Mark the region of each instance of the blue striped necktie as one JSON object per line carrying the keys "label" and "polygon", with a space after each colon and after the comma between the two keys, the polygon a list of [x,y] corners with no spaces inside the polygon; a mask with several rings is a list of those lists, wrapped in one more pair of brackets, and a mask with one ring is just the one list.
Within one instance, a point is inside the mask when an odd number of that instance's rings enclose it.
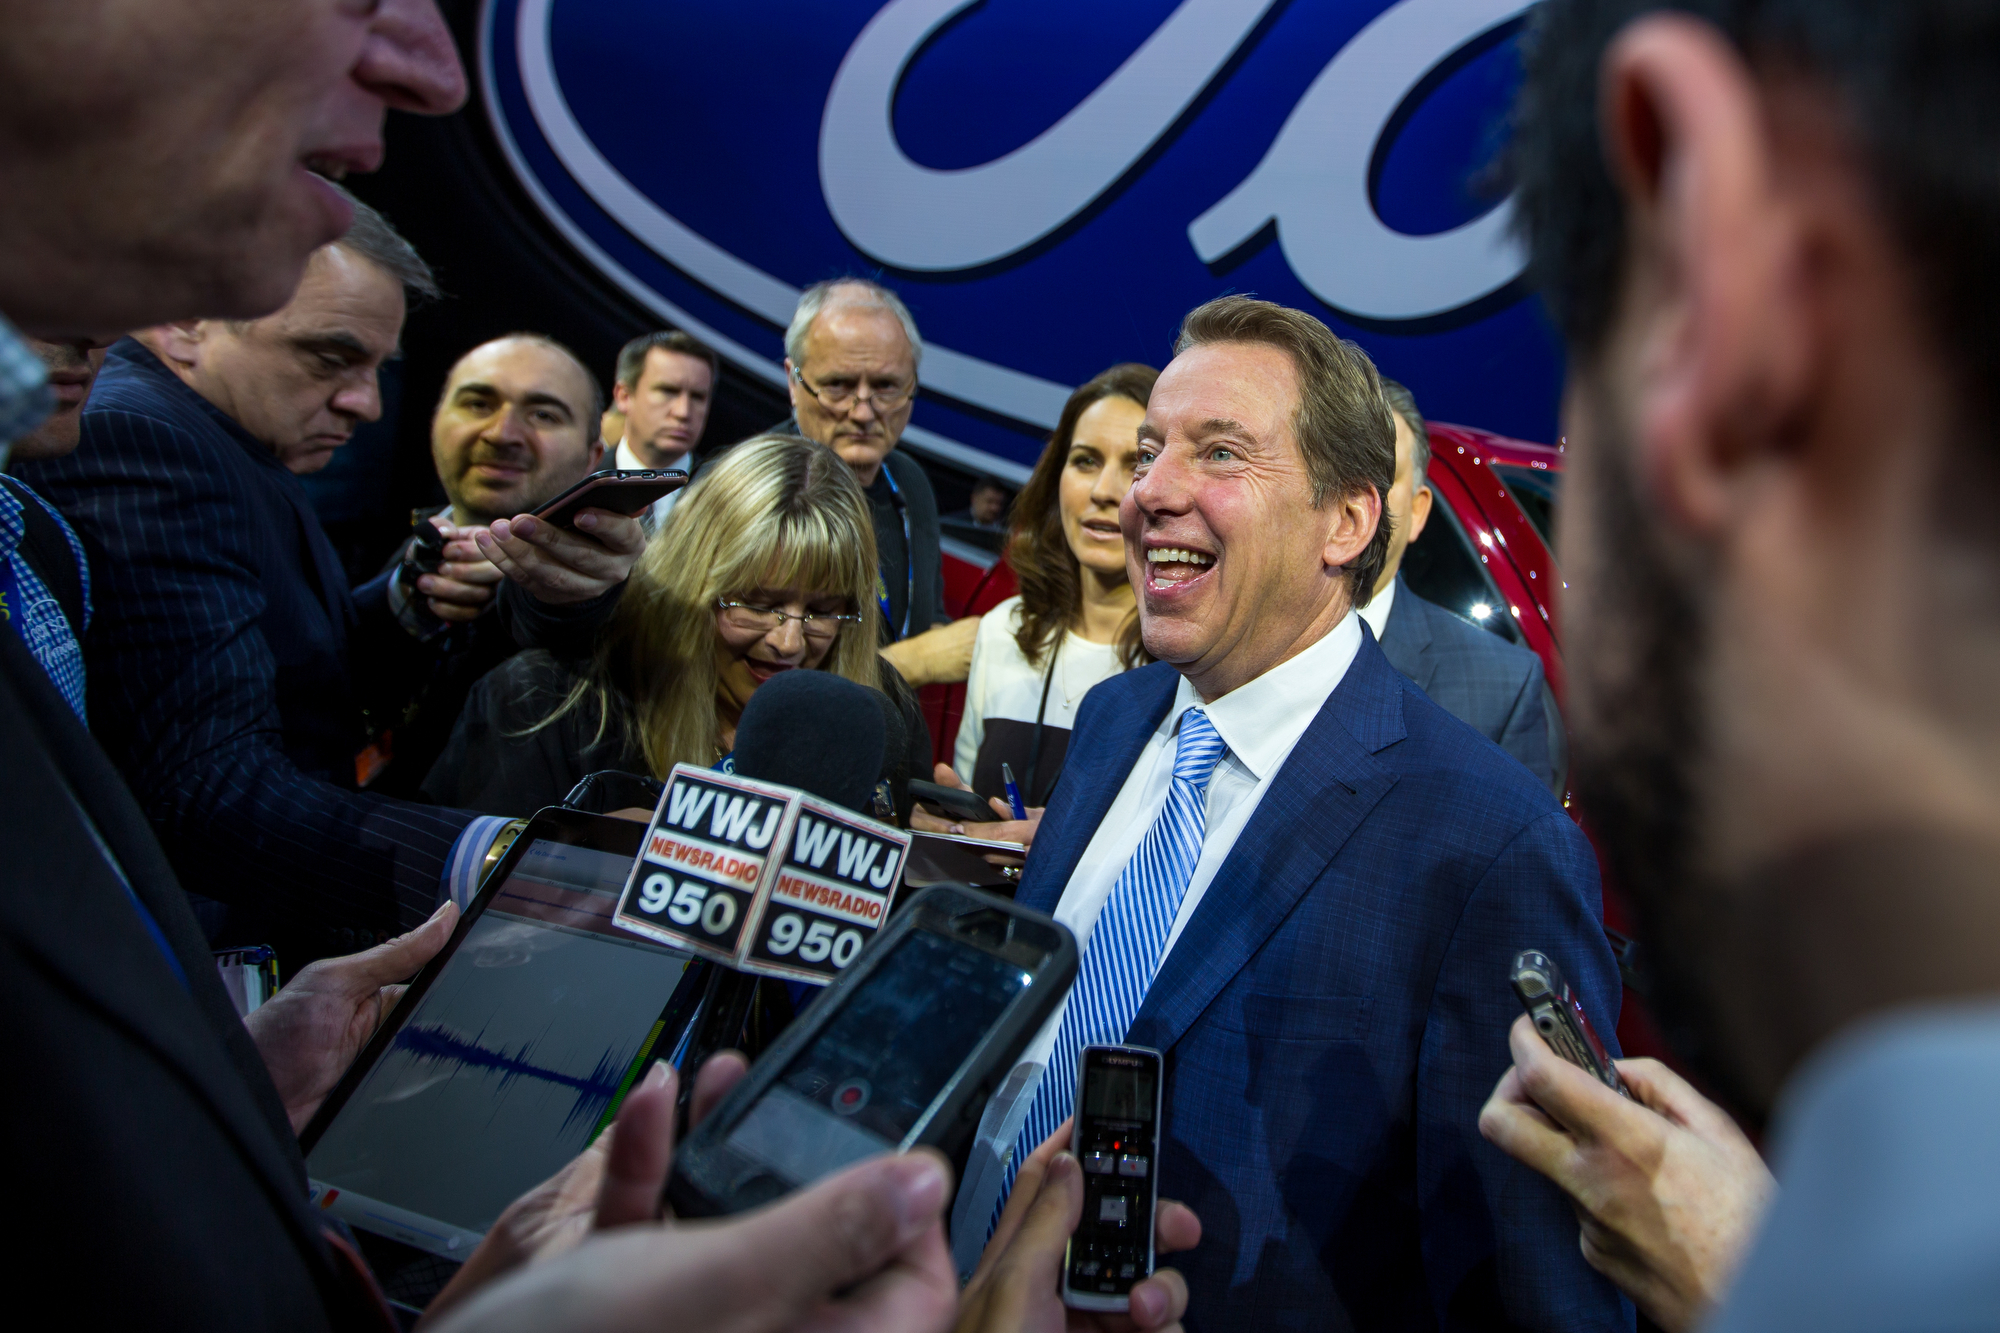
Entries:
{"label": "blue striped necktie", "polygon": [[1205,832],[1206,792],[1212,774],[1227,747],[1201,708],[1193,707],[1182,713],[1170,789],[1164,808],[1121,873],[1092,932],[1052,1050],[1006,1172],[993,1222],[1005,1204],[1017,1167],[1072,1113],[1078,1057],[1086,1045],[1122,1043],[1160,965],[1163,949],[1200,856]]}

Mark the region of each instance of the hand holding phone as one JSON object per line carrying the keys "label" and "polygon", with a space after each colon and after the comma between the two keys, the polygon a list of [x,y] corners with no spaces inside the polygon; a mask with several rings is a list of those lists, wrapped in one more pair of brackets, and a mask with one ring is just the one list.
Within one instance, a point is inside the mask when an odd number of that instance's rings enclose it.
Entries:
{"label": "hand holding phone", "polygon": [[667,495],[684,487],[688,482],[687,474],[646,469],[601,471],[591,474],[535,511],[535,516],[559,527],[573,528],[580,513],[587,508],[597,508],[628,517],[636,516]]}
{"label": "hand holding phone", "polygon": [[869,1156],[933,1146],[961,1165],[988,1098],[1074,981],[1079,953],[1071,932],[1048,917],[963,887],[939,885],[919,893],[773,1045],[676,1156],[667,1196],[680,1216],[731,1214],[756,1208]]}
{"label": "hand holding phone", "polygon": [[907,786],[912,799],[938,806],[948,818],[964,823],[985,822],[999,822],[999,817],[984,800],[973,791],[951,787],[925,780],[912,778]]}

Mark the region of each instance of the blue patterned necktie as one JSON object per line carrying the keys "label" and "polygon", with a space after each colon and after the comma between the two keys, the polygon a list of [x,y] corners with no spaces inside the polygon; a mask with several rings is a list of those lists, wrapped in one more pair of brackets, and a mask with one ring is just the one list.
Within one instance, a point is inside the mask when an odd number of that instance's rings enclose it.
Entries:
{"label": "blue patterned necktie", "polygon": [[1017,1166],[1072,1114],[1077,1062],[1085,1045],[1122,1043],[1157,972],[1166,941],[1200,857],[1205,830],[1206,792],[1213,771],[1228,748],[1202,710],[1196,706],[1182,713],[1170,788],[1165,806],[1120,875],[1093,930],[1055,1042],[1009,1164],[992,1221],[996,1222],[1012,1187]]}

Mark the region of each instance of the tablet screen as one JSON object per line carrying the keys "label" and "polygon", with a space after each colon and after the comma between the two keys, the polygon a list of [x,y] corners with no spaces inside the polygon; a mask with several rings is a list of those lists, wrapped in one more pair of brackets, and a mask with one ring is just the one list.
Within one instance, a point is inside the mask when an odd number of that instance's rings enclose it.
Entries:
{"label": "tablet screen", "polygon": [[613,928],[611,918],[634,857],[537,837],[515,861],[420,1000],[314,1144],[307,1160],[316,1205],[354,1225],[448,1257],[463,1259],[510,1202],[557,1171],[589,1143],[652,1034],[690,956]]}

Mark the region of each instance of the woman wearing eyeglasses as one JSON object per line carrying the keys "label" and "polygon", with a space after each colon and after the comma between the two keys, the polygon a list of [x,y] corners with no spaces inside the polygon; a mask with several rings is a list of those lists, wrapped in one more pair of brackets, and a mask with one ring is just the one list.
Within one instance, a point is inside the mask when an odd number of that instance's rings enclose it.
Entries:
{"label": "woman wearing eyeglasses", "polygon": [[510,815],[558,802],[586,774],[610,768],[662,778],[678,762],[727,768],[742,711],[759,685],[785,670],[821,669],[888,692],[903,708],[913,773],[928,768],[931,741],[914,695],[878,656],[875,541],[864,497],[851,469],[829,448],[798,437],[772,435],[737,445],[692,486],[641,557],[593,658],[565,663],[542,651],[519,654],[477,683],[450,742],[423,786],[429,800],[457,807]]}

